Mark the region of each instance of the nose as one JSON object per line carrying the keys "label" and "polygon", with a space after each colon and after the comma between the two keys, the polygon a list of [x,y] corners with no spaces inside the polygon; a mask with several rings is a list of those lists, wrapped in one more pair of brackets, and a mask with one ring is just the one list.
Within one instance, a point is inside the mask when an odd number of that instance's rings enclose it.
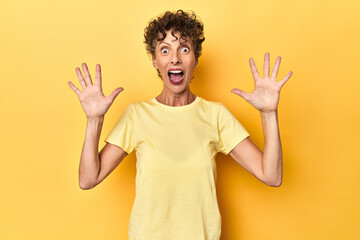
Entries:
{"label": "nose", "polygon": [[178,64],[182,63],[181,62],[181,59],[178,52],[177,51],[172,54],[171,63],[175,65]]}

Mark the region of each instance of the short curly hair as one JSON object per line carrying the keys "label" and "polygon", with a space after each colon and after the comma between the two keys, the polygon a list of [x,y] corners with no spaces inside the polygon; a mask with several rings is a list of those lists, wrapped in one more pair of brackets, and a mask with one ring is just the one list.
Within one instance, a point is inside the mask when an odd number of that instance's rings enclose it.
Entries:
{"label": "short curly hair", "polygon": [[[167,11],[156,19],[152,19],[147,26],[144,31],[145,43],[147,52],[153,56],[155,55],[155,49],[157,41],[162,41],[166,36],[166,31],[172,30],[171,34],[174,36],[175,31],[180,33],[180,38],[185,40],[186,38],[190,38],[192,42],[194,48],[194,52],[196,60],[199,58],[202,52],[202,42],[205,40],[203,23],[197,18],[194,12],[189,13],[179,10],[174,12]],[[162,38],[158,36],[160,32],[162,34]]]}

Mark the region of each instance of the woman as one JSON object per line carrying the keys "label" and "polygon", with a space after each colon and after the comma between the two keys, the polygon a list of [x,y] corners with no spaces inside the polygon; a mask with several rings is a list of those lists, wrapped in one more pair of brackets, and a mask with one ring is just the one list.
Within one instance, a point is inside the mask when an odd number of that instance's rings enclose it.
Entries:
{"label": "woman", "polygon": [[129,105],[106,139],[106,145],[98,154],[98,145],[105,114],[115,98],[124,88],[117,88],[107,98],[103,95],[101,87],[101,75],[100,64],[96,66],[95,84],[93,86],[87,66],[83,63],[84,78],[78,67],[76,71],[83,90],[81,93],[70,81],[70,86],[78,96],[88,119],[85,140],[80,161],[79,174],[80,188],[91,189],[105,179],[127,155],[135,149],[137,158],[136,195],[129,223],[129,239],[134,240],[159,239],[180,240],[220,239],[221,231],[221,218],[216,197],[216,168],[215,157],[217,152],[228,154],[243,167],[261,181],[270,186],[277,187],[282,183],[282,152],[278,126],[277,111],[280,90],[293,72],[289,72],[279,83],[276,79],[281,57],[277,59],[270,78],[269,73],[269,54],[265,53],[264,75],[261,79],[251,57],[250,64],[256,87],[252,93],[247,93],[235,88],[232,92],[242,97],[260,111],[264,135],[264,152],[260,151],[249,138],[249,134],[231,113],[220,103],[205,100],[191,92],[189,85],[201,51],[201,44],[204,40],[202,23],[193,15],[180,10],[174,13],[168,12],[150,22],[145,31],[145,42],[147,51],[151,54],[153,64],[163,82],[163,90],[157,97],[147,101],[133,103]]}

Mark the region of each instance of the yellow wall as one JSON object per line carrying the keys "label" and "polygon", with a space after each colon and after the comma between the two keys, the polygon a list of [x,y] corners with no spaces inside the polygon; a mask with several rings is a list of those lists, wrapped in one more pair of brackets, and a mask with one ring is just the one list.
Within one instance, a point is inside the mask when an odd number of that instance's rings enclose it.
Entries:
{"label": "yellow wall", "polygon": [[272,188],[260,182],[228,156],[218,154],[218,197],[223,221],[222,240],[244,239],[249,240],[360,239],[359,174],[360,162],[360,93],[360,1],[311,1],[307,0],[249,1],[196,1],[192,0],[174,1],[91,1],[1,0],[0,5],[0,105],[1,157],[0,180],[0,239],[53,239],[106,240],[127,239],[128,222],[135,195],[135,153],[130,154],[97,188],[85,191],[80,189],[78,183],[78,165],[86,127],[86,118],[76,95],[66,83],[70,80],[81,89],[74,69],[86,61],[94,77],[96,62],[102,65],[104,93],[108,96],[116,86],[124,88],[106,115],[99,147],[103,147],[105,137],[130,102],[151,99],[160,93],[162,85],[143,46],[143,31],[149,19],[167,10],[194,10],[204,22],[206,39],[191,88],[194,93],[206,99],[224,103],[251,134],[251,138],[261,149],[263,144],[260,114],[242,98],[230,92],[233,87],[252,92],[253,82],[248,59],[253,56],[262,77],[264,52],[270,52],[271,70],[277,56],[282,57],[278,81],[291,70],[293,74],[282,90],[279,109],[279,121],[284,153],[284,178],[281,188]]}

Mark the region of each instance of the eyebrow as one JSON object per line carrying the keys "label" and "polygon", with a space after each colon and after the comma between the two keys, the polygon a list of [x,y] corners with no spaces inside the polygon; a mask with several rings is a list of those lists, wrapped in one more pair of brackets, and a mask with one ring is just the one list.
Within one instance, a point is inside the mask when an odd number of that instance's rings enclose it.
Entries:
{"label": "eyebrow", "polygon": [[[190,41],[186,40],[185,42],[181,43],[180,42],[180,46],[189,45],[189,43],[192,48],[192,45]],[[170,46],[172,45],[166,42],[162,41],[158,43],[160,44],[159,45],[163,43],[169,45]]]}
{"label": "eyebrow", "polygon": [[171,46],[169,43],[162,41],[158,44],[161,45],[159,44],[164,43],[170,46]]}

